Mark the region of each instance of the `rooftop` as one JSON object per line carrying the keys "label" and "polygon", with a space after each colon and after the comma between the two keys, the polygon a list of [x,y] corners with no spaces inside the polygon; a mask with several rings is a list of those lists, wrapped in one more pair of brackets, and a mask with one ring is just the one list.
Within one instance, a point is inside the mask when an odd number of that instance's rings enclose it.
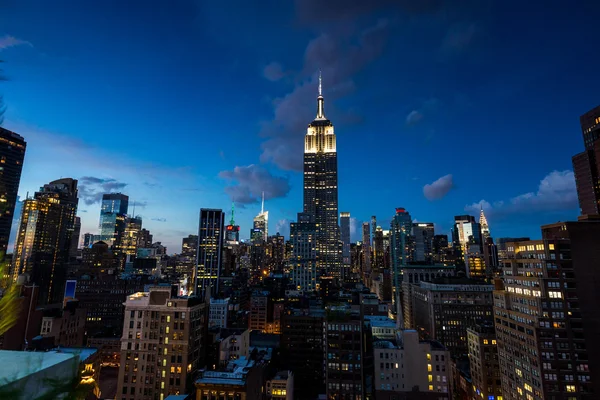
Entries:
{"label": "rooftop", "polygon": [[386,316],[379,316],[375,315],[371,316],[369,315],[365,315],[364,318],[366,323],[368,321],[372,327],[385,327],[394,328],[397,326],[396,325],[395,321]]}
{"label": "rooftop", "polygon": [[77,360],[77,355],[73,353],[59,353],[55,351],[41,352],[8,351],[4,350],[0,350],[0,365],[3,365],[0,369],[0,382],[6,384],[17,381],[27,376],[52,367],[69,360]]}

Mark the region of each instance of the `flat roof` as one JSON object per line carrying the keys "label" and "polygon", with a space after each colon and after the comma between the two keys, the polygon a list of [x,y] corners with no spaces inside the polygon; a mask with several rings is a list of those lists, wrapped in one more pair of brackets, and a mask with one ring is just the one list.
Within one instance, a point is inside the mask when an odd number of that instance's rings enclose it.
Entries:
{"label": "flat roof", "polygon": [[27,376],[55,366],[65,361],[72,359],[76,359],[76,355],[68,353],[59,353],[54,351],[42,352],[10,351],[6,350],[0,350],[0,365],[3,365],[0,369],[0,382],[6,384],[17,381]]}

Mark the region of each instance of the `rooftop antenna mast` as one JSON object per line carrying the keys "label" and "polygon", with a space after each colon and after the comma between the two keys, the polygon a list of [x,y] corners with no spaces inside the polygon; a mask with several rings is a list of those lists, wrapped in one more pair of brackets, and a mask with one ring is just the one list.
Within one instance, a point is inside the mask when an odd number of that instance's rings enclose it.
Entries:
{"label": "rooftop antenna mast", "polygon": [[265,213],[264,212],[264,192],[263,190],[262,195],[261,211],[261,214]]}

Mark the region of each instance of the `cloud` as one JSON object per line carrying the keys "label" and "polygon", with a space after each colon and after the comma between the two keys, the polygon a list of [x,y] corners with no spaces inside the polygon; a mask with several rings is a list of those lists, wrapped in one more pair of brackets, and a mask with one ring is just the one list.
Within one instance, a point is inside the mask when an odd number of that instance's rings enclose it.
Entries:
{"label": "cloud", "polygon": [[225,187],[225,192],[230,196],[231,200],[239,204],[248,204],[258,202],[261,198],[263,191],[266,200],[277,198],[285,197],[288,193],[290,189],[289,178],[274,176],[266,168],[252,164],[247,166],[237,166],[232,170],[227,170],[219,172],[219,177],[235,183],[234,185]]}
{"label": "cloud", "polygon": [[28,42],[29,41],[22,40],[10,35],[6,35],[2,37],[0,37],[0,51],[1,51],[8,48],[17,46],[24,45],[31,47],[33,47],[32,43]]}
{"label": "cloud", "polygon": [[290,232],[290,221],[291,220],[283,218],[285,219],[279,219],[276,224],[276,232],[280,232],[279,233],[287,238],[289,238]]}
{"label": "cloud", "polygon": [[151,218],[152,221],[161,222],[165,222],[167,221],[166,218]]}
{"label": "cloud", "polygon": [[280,63],[276,62],[271,62],[271,63],[265,66],[263,70],[263,76],[270,81],[274,82],[279,80],[282,79],[285,75],[285,73]]}
{"label": "cloud", "polygon": [[439,178],[431,184],[427,184],[423,187],[423,191],[424,195],[427,199],[431,201],[440,199],[446,196],[450,190],[454,187],[453,178],[452,174],[448,174]]}
{"label": "cloud", "polygon": [[119,191],[127,186],[127,183],[119,182],[115,179],[111,178],[100,178],[92,176],[84,176],[79,179],[78,186],[79,198],[83,200],[86,205],[90,205],[101,202],[103,194]]}
{"label": "cloud", "polygon": [[351,242],[355,242],[363,239],[361,237],[362,233],[360,227],[361,225],[357,218],[353,217],[350,217],[350,234]]}
{"label": "cloud", "polygon": [[540,182],[536,192],[528,192],[514,197],[506,201],[498,201],[491,203],[485,200],[465,206],[465,211],[477,214],[482,207],[488,217],[493,217],[504,216],[514,214],[527,214],[535,212],[549,212],[571,210],[576,210],[579,208],[574,175],[573,171],[568,170],[560,171],[555,170],[544,177]]}
{"label": "cloud", "polygon": [[410,126],[414,125],[421,121],[423,117],[422,113],[416,110],[413,110],[407,115],[406,120],[406,124]]}
{"label": "cloud", "polygon": [[263,163],[271,162],[284,170],[302,171],[303,134],[307,125],[315,115],[318,80],[318,70],[322,71],[326,116],[335,113],[337,122],[347,120],[351,123],[360,119],[351,112],[339,112],[331,103],[354,92],[356,88],[353,77],[381,55],[385,46],[390,29],[389,21],[382,19],[367,28],[347,33],[325,32],[309,42],[305,50],[302,69],[295,76],[296,85],[292,91],[272,101],[274,111],[273,118],[262,123],[260,135],[266,139],[261,145],[262,151],[260,159]]}

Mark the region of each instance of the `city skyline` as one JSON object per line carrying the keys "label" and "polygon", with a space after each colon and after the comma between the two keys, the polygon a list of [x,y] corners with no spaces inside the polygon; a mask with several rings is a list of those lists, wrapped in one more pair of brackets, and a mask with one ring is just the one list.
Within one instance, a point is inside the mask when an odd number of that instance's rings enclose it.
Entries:
{"label": "city skyline", "polygon": [[[417,221],[435,222],[437,234],[449,234],[455,215],[470,214],[477,218],[482,204],[494,237],[515,236],[539,237],[539,225],[577,217],[578,209],[570,156],[583,151],[578,117],[597,105],[593,64],[574,61],[585,51],[585,38],[593,33],[590,9],[573,9],[573,21],[561,21],[563,30],[536,33],[535,26],[560,19],[560,6],[551,4],[541,10],[525,4],[508,30],[494,24],[492,17],[508,16],[509,10],[501,5],[472,7],[470,11],[457,9],[393,7],[378,1],[363,10],[353,6],[338,16],[331,5],[318,7],[310,0],[291,7],[272,3],[270,10],[281,17],[270,21],[290,34],[289,51],[276,50],[283,40],[272,36],[267,28],[243,26],[268,44],[253,55],[249,38],[236,43],[233,34],[214,25],[221,11],[213,6],[183,2],[151,15],[142,11],[136,21],[121,21],[107,6],[74,3],[64,17],[40,1],[36,7],[13,6],[0,14],[0,58],[9,81],[1,88],[7,105],[4,127],[24,137],[28,144],[19,192],[22,200],[48,182],[67,176],[79,180],[81,233],[97,232],[102,193],[121,192],[128,195],[148,230],[172,252],[179,252],[182,238],[195,233],[200,207],[226,209],[233,199],[236,203],[236,221],[246,239],[264,190],[271,221],[270,231],[289,235],[289,225],[301,208],[302,174],[297,171],[307,121],[313,116],[319,68],[323,70],[324,94],[328,101],[328,117],[335,121],[339,153],[339,209],[351,212],[352,241],[359,239],[362,224],[375,214],[385,230],[397,207],[405,207]],[[60,29],[43,31],[35,26],[40,18],[55,20]],[[189,54],[185,47],[216,55],[210,60]],[[374,189],[361,191],[352,182],[370,182]],[[504,60],[508,47],[522,59]],[[215,115],[227,114],[226,125],[214,123]],[[440,23],[426,35],[420,24]],[[262,10],[238,5],[257,18]],[[115,28],[110,32],[101,31],[107,20]],[[339,30],[340,21],[349,25],[348,31]],[[519,35],[528,35],[532,40],[519,42]],[[159,16],[167,22],[163,28],[156,20]],[[126,36],[137,30],[145,34]],[[165,56],[156,57],[157,47]],[[396,164],[401,153],[403,165]]]}

